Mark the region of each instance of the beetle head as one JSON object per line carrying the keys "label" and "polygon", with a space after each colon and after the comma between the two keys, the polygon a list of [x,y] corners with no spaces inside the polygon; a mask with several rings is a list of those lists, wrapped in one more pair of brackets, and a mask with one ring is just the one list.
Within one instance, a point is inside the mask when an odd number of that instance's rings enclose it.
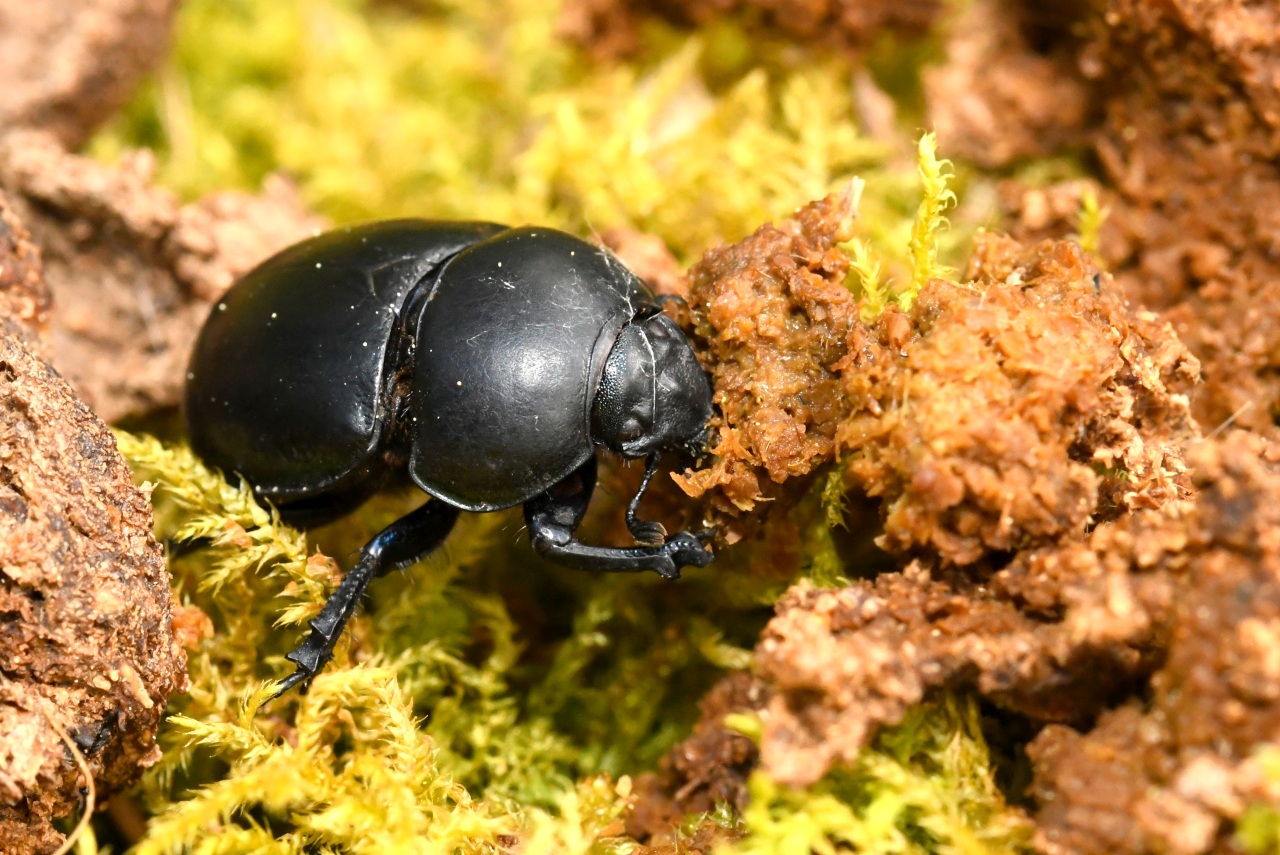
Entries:
{"label": "beetle head", "polygon": [[623,328],[610,351],[591,408],[592,438],[628,458],[639,458],[660,450],[673,450],[695,457],[702,452],[709,434],[707,425],[712,413],[712,390],[709,376],[700,365],[686,336],[670,318],[658,311],[639,315]]}

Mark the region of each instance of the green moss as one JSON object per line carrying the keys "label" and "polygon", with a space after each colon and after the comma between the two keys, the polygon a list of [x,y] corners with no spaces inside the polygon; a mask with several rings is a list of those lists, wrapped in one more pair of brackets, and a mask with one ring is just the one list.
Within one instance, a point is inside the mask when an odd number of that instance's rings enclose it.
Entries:
{"label": "green moss", "polygon": [[[851,768],[833,770],[819,783],[803,790],[788,790],[757,771],[748,782],[752,801],[742,815],[743,840],[717,848],[717,855],[823,855],[843,851],[874,853],[954,853],[960,855],[1030,852],[1030,824],[1020,812],[1009,808],[995,786],[976,706],[971,699],[948,696],[915,708],[901,725],[882,733]],[[750,735],[749,722],[742,729]]]}
{"label": "green moss", "polygon": [[[914,216],[910,221],[900,216],[887,220],[897,227],[865,226],[867,237],[854,239],[843,245],[851,260],[847,285],[860,299],[860,316],[865,323],[873,322],[891,302],[909,310],[920,289],[931,279],[949,276],[955,271],[939,260],[946,250],[955,248],[954,238],[946,240],[948,221],[943,212],[957,203],[957,195],[950,186],[955,176],[950,161],[938,159],[936,137],[926,132],[916,145],[916,171],[920,181]],[[884,259],[888,259],[897,276],[883,275]],[[894,186],[894,194],[898,209],[902,207],[901,186]],[[897,172],[885,172],[879,180],[898,179]],[[864,211],[860,219],[866,221],[877,216],[873,206],[871,215]],[[966,240],[971,230],[967,227],[962,233]]]}
{"label": "green moss", "polygon": [[1101,230],[1110,212],[1109,208],[1100,205],[1096,190],[1091,185],[1086,187],[1081,196],[1080,208],[1077,214],[1077,228],[1079,244],[1084,251],[1096,257],[1099,251]]}
{"label": "green moss", "polygon": [[[1238,822],[1235,836],[1242,848],[1253,855],[1275,855],[1280,852],[1280,807],[1270,802],[1256,802],[1246,807]],[[1253,759],[1266,783],[1273,789],[1280,785],[1280,746],[1265,745],[1254,753]]]}
{"label": "green moss", "polygon": [[944,277],[952,271],[938,261],[939,246],[937,234],[947,225],[942,212],[956,203],[956,195],[948,186],[951,175],[951,163],[937,158],[937,140],[932,132],[921,135],[918,145],[918,170],[922,185],[922,197],[912,229],[909,245],[912,269],[912,282],[910,288],[899,296],[898,302],[908,309],[919,291],[930,279]]}
{"label": "green moss", "polygon": [[[313,821],[341,825],[354,841],[366,817],[373,817],[389,836],[439,823],[438,811],[466,806],[477,829],[508,835],[539,820],[542,835],[586,779],[605,771],[619,775],[649,767],[693,726],[697,702],[724,669],[745,666],[760,619],[757,607],[724,595],[732,581],[706,573],[677,587],[638,578],[612,578],[562,571],[540,562],[517,537],[519,524],[510,514],[466,515],[443,551],[409,572],[374,583],[371,606],[353,620],[349,640],[306,698],[292,694],[257,712],[273,683],[293,668],[283,659],[338,578],[333,563],[256,502],[244,486],[230,487],[183,448],[120,432],[116,435],[139,480],[152,485],[159,537],[174,546],[170,561],[181,602],[210,616],[215,632],[190,653],[191,692],[173,701],[174,712],[159,738],[165,753],[143,781],[144,801],[157,818],[144,852],[172,851],[198,839],[217,839],[221,851],[255,851],[223,839],[224,832],[253,840],[288,829],[298,847],[329,839]],[[347,554],[403,509],[407,497],[386,496],[315,537],[331,554]],[[374,782],[348,767],[358,755],[375,766],[383,750],[419,755],[416,765]],[[409,802],[398,807],[377,801],[386,794],[356,793],[372,787],[417,786]],[[342,812],[320,809],[349,788],[352,801]],[[394,725],[391,750],[378,734]],[[261,782],[280,779],[268,800]],[[425,780],[439,778],[438,790],[421,790]],[[317,735],[299,750],[304,728]]]}
{"label": "green moss", "polygon": [[391,5],[349,0],[193,0],[181,8],[175,56],[149,88],[91,148],[108,159],[128,146],[147,145],[159,151],[159,178],[190,197],[233,186],[252,188],[271,170],[284,170],[298,179],[310,204],[341,221],[409,214],[555,224],[579,232],[627,225],[660,236],[686,261],[719,240],[733,240],[886,160],[890,148],[860,136],[848,91],[846,67],[835,59],[787,70],[748,66],[712,92],[702,69],[725,62],[723,45],[710,54],[699,40],[666,35],[642,62],[593,66],[554,36],[554,9],[536,0],[494,0]]}

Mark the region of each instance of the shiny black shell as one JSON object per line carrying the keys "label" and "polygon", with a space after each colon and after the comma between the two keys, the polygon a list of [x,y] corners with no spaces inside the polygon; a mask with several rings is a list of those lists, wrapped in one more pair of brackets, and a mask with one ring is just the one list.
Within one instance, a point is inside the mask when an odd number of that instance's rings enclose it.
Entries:
{"label": "shiny black shell", "polygon": [[529,227],[507,230],[464,251],[448,262],[425,301],[416,329],[410,409],[413,441],[409,475],[427,492],[466,510],[489,511],[527,501],[566,477],[594,453],[588,412],[607,356],[621,328],[654,299],[652,293],[617,260],[587,242],[553,229]]}
{"label": "shiny black shell", "polygon": [[426,492],[466,510],[491,511],[531,499],[564,478],[594,453],[588,412],[606,357],[620,329],[654,298],[642,283],[606,252],[560,231],[535,227],[512,229],[489,223],[399,220],[337,230],[294,245],[263,263],[237,282],[214,307],[198,339],[189,368],[185,410],[192,447],[205,462],[245,478],[256,491],[286,509],[333,496],[368,494],[390,470],[408,465],[409,476]]}
{"label": "shiny black shell", "polygon": [[328,232],[285,249],[246,274],[215,305],[198,338],[189,367],[184,406],[192,449],[209,464],[244,477],[257,492],[281,504],[354,488],[380,466],[390,420],[392,379],[403,356],[394,352],[395,331],[413,289],[461,249],[505,229],[497,224],[396,220]]}

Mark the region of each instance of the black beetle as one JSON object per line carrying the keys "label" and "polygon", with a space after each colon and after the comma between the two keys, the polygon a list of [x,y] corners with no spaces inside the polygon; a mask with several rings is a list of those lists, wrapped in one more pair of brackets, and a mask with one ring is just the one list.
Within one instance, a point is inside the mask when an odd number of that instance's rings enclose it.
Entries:
{"label": "black beetle", "polygon": [[[522,503],[532,543],[538,553],[575,568],[615,572],[652,571],[676,579],[682,566],[708,565],[707,534],[682,531],[668,537],[660,524],[638,520],[635,511],[665,449],[698,454],[706,442],[712,403],[711,384],[682,331],[663,313],[650,290],[609,253],[570,235],[543,227],[510,228],[492,223],[397,220],[332,231],[299,243],[268,259],[237,282],[214,307],[196,342],[187,378],[185,412],[192,448],[208,464],[241,476],[291,522],[311,526],[349,511],[397,476],[406,475],[433,498],[374,536],[314,621],[308,638],[286,657],[297,665],[276,694],[312,679],[330,658],[338,637],[372,578],[420,559],[441,544],[461,510],[488,512]],[[596,481],[597,444],[632,459],[647,458],[645,477],[625,516],[638,545],[626,548],[591,547],[574,539]]]}

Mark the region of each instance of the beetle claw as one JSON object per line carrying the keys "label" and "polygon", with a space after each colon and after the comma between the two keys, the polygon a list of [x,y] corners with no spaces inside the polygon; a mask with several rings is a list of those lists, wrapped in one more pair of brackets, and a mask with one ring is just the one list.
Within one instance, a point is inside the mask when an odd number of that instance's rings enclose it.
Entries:
{"label": "beetle claw", "polygon": [[674,574],[665,573],[659,570],[660,574],[668,578],[679,578],[679,567],[685,566],[703,567],[710,563],[714,556],[705,546],[698,536],[688,531],[681,531],[669,538],[665,544],[665,551],[667,555],[675,564],[675,570]]}
{"label": "beetle claw", "polygon": [[305,695],[309,687],[310,681],[315,675],[300,665],[297,669],[287,677],[279,682],[277,690],[268,698],[267,702],[273,701],[285,694],[296,686],[301,685],[299,693]]}

